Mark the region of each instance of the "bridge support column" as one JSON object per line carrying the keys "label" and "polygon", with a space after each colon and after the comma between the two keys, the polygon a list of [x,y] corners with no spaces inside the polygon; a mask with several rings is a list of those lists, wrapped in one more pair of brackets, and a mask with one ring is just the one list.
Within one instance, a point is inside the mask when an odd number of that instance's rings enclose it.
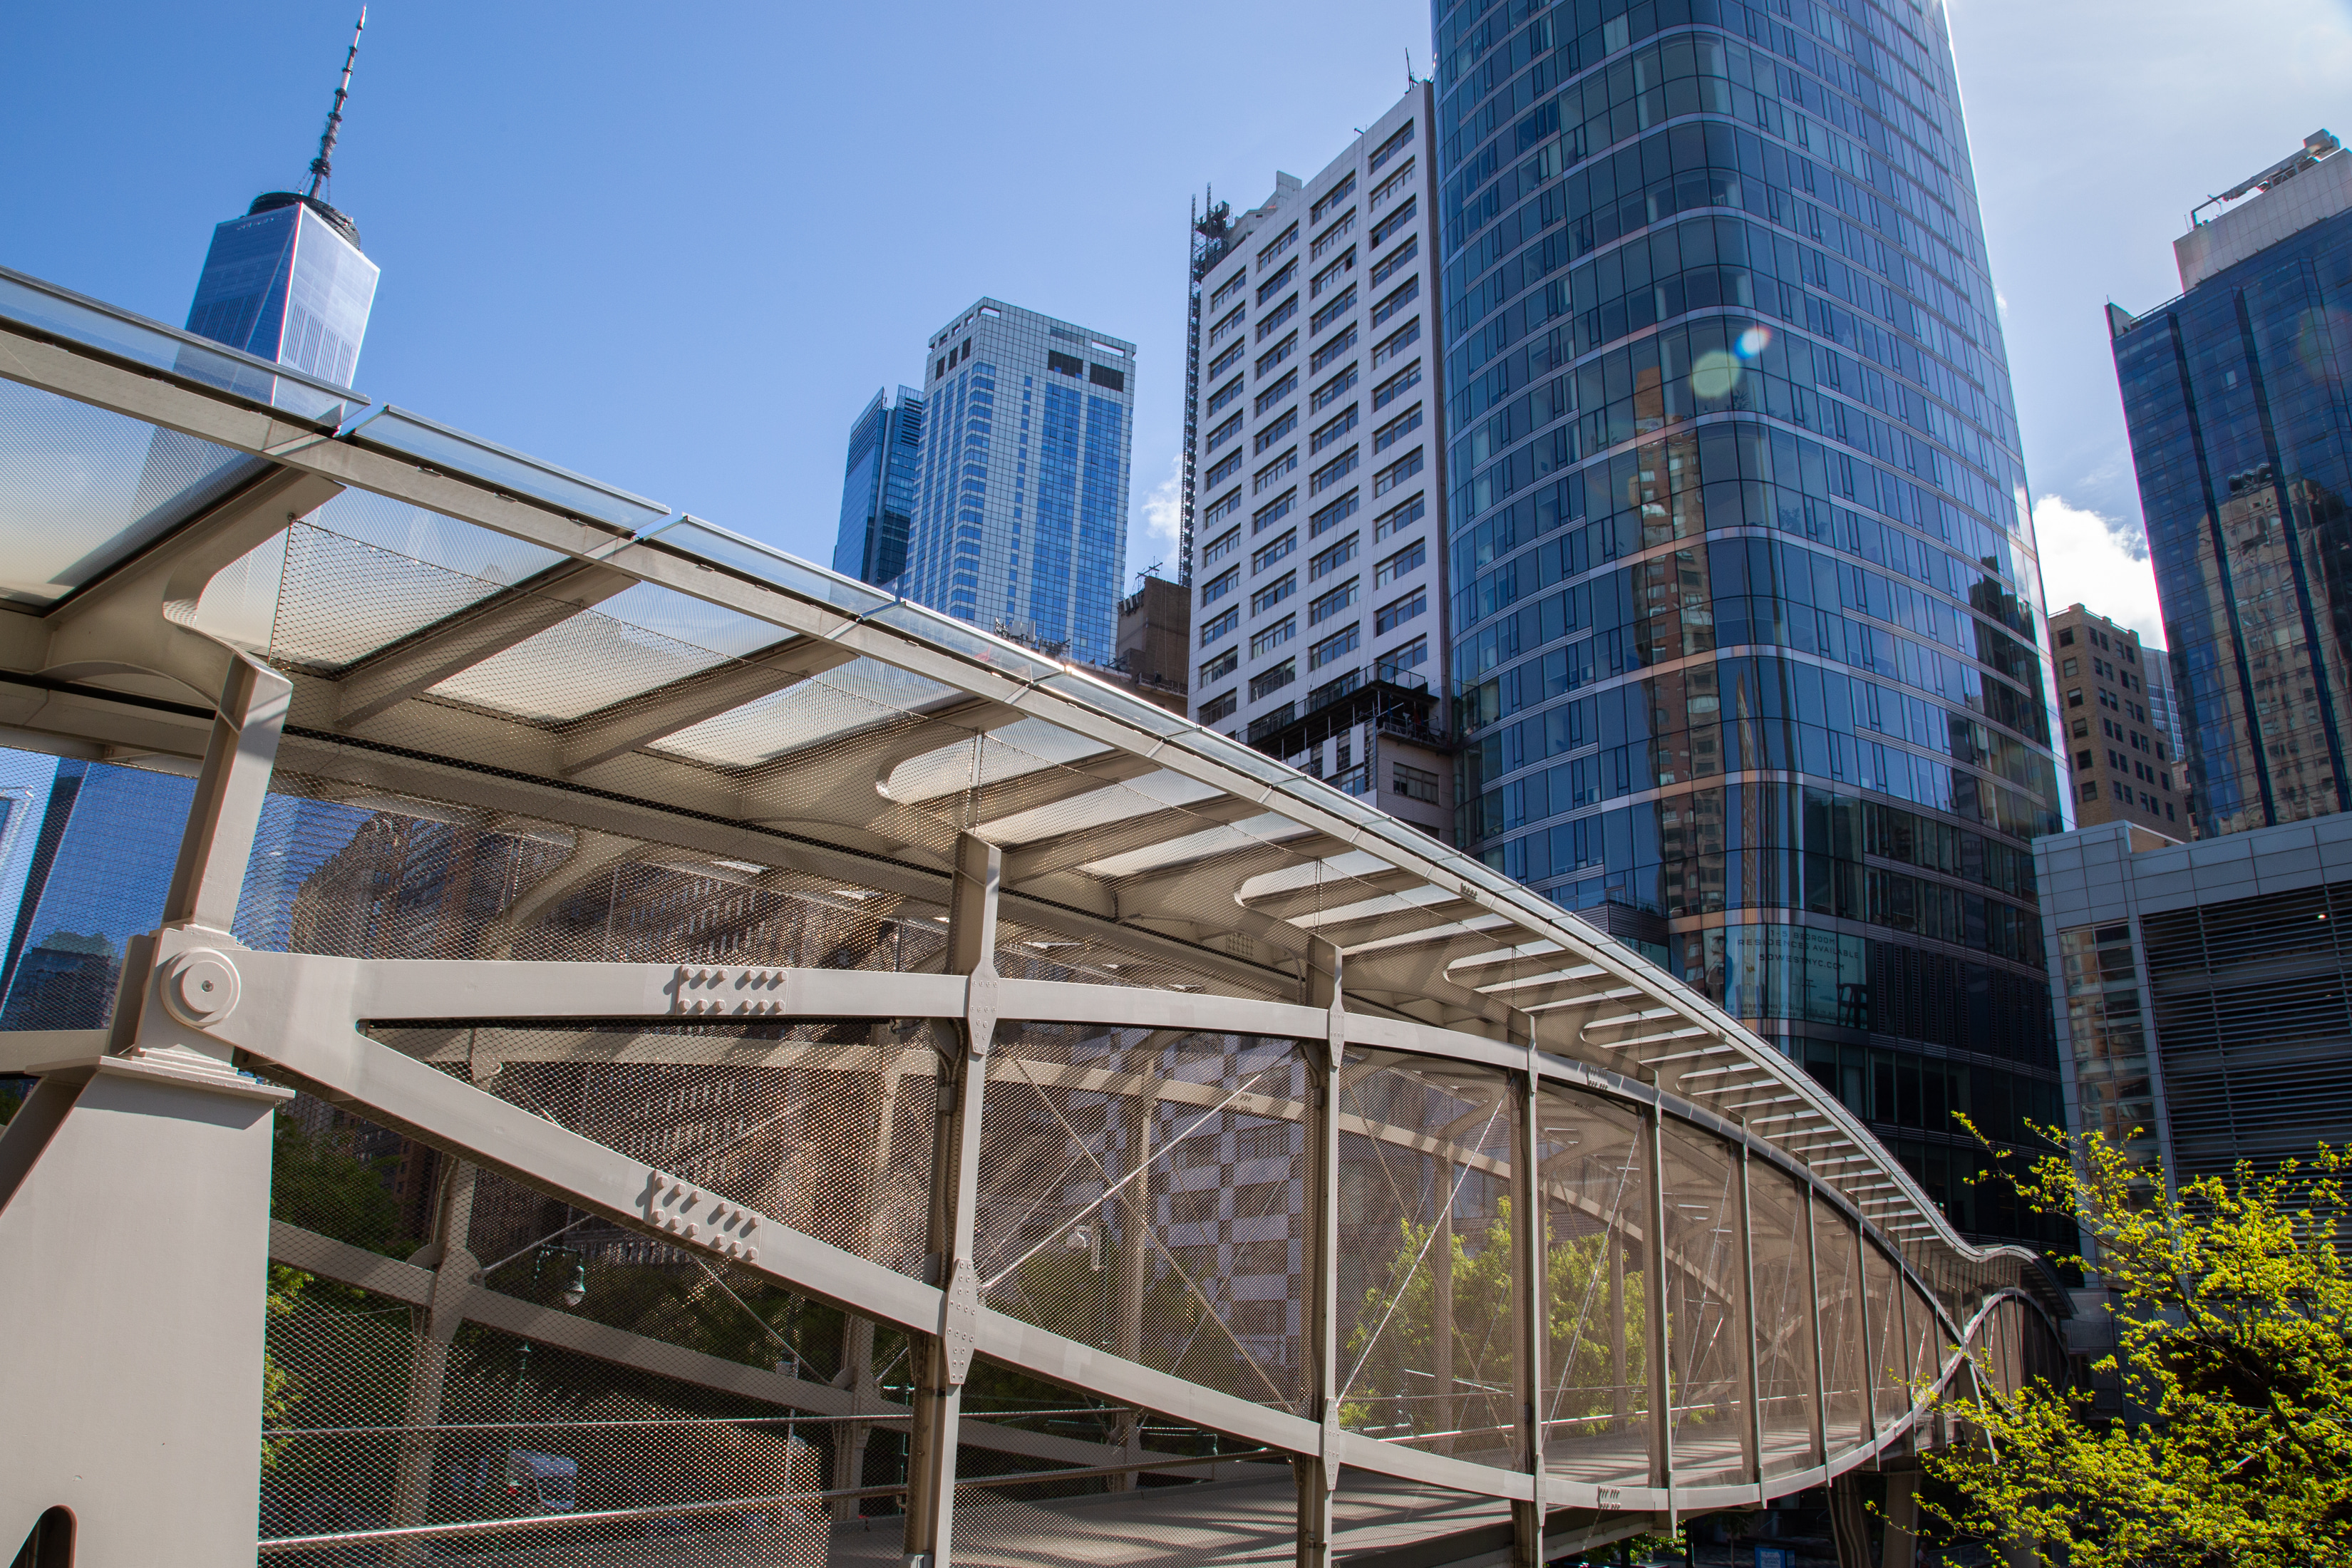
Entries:
{"label": "bridge support column", "polygon": [[[226,1049],[187,1021],[226,1018],[239,999],[231,930],[289,702],[289,682],[240,655],[232,655],[165,903],[163,930],[128,942],[110,1030],[86,1034],[56,1062],[27,1064],[38,1082],[0,1136],[0,1317],[16,1348],[0,1427],[0,1551],[13,1551],[42,1519],[48,1543],[68,1534],[80,1568],[170,1562],[205,1568],[250,1567],[256,1556],[264,1373],[273,1109],[292,1095],[236,1070]],[[157,1310],[159,1283],[169,1289],[169,1310]]]}
{"label": "bridge support column", "polygon": [[1293,1458],[1297,1492],[1296,1568],[1330,1568],[1333,1560],[1334,1498],[1339,1482],[1339,1391],[1337,1340],[1339,1105],[1346,1039],[1340,950],[1319,939],[1309,948],[1307,1003],[1326,1009],[1327,1038],[1309,1046],[1305,1226],[1302,1355],[1307,1380],[1307,1413],[1322,1426],[1319,1452]]}
{"label": "bridge support column", "polygon": [[1886,1477],[1885,1520],[1881,1547],[1880,1568],[1914,1568],[1916,1554],[1917,1489],[1920,1474],[1916,1468],[1889,1472]]}
{"label": "bridge support column", "polygon": [[985,1081],[997,1017],[997,973],[994,964],[1001,854],[995,847],[966,833],[957,838],[950,913],[948,970],[967,976],[966,1008],[957,1058],[941,1066],[927,1252],[931,1274],[944,1292],[940,1326],[918,1344],[903,1548],[904,1568],[951,1568],[957,1452],[961,1397],[975,1344],[980,1304],[973,1257],[976,1200]]}

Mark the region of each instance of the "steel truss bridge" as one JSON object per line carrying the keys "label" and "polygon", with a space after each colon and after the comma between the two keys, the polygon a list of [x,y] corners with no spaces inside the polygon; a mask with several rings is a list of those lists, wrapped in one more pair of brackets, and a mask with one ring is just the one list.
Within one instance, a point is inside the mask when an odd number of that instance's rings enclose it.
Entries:
{"label": "steel truss bridge", "polygon": [[[1027,651],[644,500],[26,278],[0,273],[0,742],[160,778],[187,818],[158,921],[122,950],[103,1025],[0,1033],[0,1068],[34,1080],[0,1142],[0,1321],[12,1359],[0,1435],[0,1540],[37,1564],[950,1563],[1535,1563],[1710,1510],[1752,1507],[1952,1438],[1925,1392],[1955,1377],[2002,1388],[2057,1365],[2047,1289],[2027,1253],[1972,1247],[1838,1101],[1706,998],[1518,886],[1315,780]],[[139,868],[100,853],[73,874],[130,886]],[[385,1222],[390,1171],[414,1224]]]}

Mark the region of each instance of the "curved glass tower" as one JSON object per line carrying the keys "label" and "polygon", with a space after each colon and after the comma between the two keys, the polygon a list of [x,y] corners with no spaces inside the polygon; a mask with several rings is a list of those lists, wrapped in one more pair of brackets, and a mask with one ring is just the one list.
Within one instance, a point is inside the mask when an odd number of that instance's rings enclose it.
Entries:
{"label": "curved glass tower", "polygon": [[1956,1111],[2002,1142],[2062,1117],[2028,839],[2068,823],[2052,745],[2052,681],[2015,417],[1942,7],[1842,0],[1809,7],[1723,0],[1434,0],[1454,663],[1466,732],[1462,843],[1640,948],[1780,1045],[1866,1118],[1966,1229],[2021,1235],[2014,1205],[1966,1181],[1980,1156]]}

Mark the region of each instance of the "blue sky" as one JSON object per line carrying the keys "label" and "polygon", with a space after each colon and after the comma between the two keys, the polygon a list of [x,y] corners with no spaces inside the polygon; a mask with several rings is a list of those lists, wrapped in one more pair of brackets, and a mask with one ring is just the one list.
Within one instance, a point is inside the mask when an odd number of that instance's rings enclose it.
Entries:
{"label": "blue sky", "polygon": [[[1413,0],[1141,7],[1087,5],[491,6],[382,0],[373,7],[331,195],[357,221],[384,275],[357,380],[362,389],[824,561],[830,558],[846,426],[877,385],[919,380],[928,334],[985,292],[1139,342],[1132,568],[1173,553],[1161,528],[1180,433],[1186,197],[1208,181],[1239,205],[1261,200],[1277,166],[1307,176],[1403,90],[1406,54],[1427,70],[1428,8]],[[2224,28],[2209,5],[2172,0],[1951,0],[1959,65],[2054,605],[2085,597],[2154,631],[2153,593],[2133,558],[2138,516],[2100,310],[2107,297],[2140,309],[2178,292],[2168,248],[2187,208],[2327,125],[2352,135],[2337,85],[2352,78],[2352,24],[2344,0],[2236,0]],[[215,223],[302,176],[352,16],[341,4],[12,5],[0,14],[0,263],[178,322]]]}

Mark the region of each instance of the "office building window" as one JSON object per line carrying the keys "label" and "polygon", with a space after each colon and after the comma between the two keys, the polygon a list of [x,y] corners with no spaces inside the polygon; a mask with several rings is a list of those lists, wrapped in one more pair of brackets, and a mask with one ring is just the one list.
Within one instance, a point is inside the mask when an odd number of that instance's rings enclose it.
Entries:
{"label": "office building window", "polygon": [[1197,721],[1204,725],[1213,725],[1229,717],[1238,709],[1238,690],[1234,689],[1224,692],[1205,701],[1200,709]]}
{"label": "office building window", "polygon": [[1318,374],[1353,348],[1357,341],[1357,328],[1351,323],[1346,330],[1325,343],[1311,356],[1310,374]]}
{"label": "office building window", "polygon": [[1235,475],[1241,468],[1245,455],[1237,447],[1226,458],[1212,466],[1207,472],[1203,480],[1204,487],[1213,489]]}
{"label": "office building window", "polygon": [[1310,321],[1309,337],[1318,335],[1341,315],[1353,309],[1357,300],[1353,284],[1316,312]]}
{"label": "office building window", "polygon": [[1295,405],[1288,409],[1277,419],[1257,432],[1254,439],[1254,452],[1260,456],[1272,446],[1296,429],[1298,420],[1298,410]]}
{"label": "office building window", "polygon": [[1200,642],[1202,647],[1210,646],[1237,628],[1239,622],[1239,606],[1238,605],[1203,623],[1200,636]]}
{"label": "office building window", "polygon": [[1376,587],[1387,585],[1421,567],[1426,562],[1426,541],[1416,542],[1380,563],[1375,569],[1374,584]]}
{"label": "office building window", "polygon": [[1310,298],[1319,299],[1327,289],[1339,284],[1355,268],[1356,253],[1351,247],[1338,259],[1317,273],[1310,285]]}
{"label": "office building window", "polygon": [[1310,516],[1309,537],[1318,537],[1339,522],[1355,514],[1359,508],[1360,491],[1351,489],[1344,494],[1318,510]]}
{"label": "office building window", "polygon": [[1359,421],[1359,405],[1351,405],[1344,413],[1320,427],[1315,432],[1310,441],[1310,455],[1318,455],[1355,428]]}
{"label": "office building window", "polygon": [[1291,572],[1254,594],[1251,600],[1251,608],[1253,616],[1264,614],[1293,595],[1297,590],[1297,573]]}
{"label": "office building window", "polygon": [[1243,379],[1237,377],[1213,394],[1208,402],[1207,412],[1213,416],[1241,397],[1245,384]]}
{"label": "office building window", "polygon": [[[1370,325],[1376,328],[1383,324],[1418,299],[1418,275],[1376,303],[1371,313]],[[1265,330],[1261,326],[1260,336]]]}
{"label": "office building window", "polygon": [[1330,487],[1356,468],[1359,462],[1360,448],[1352,447],[1314,471],[1310,477],[1309,494],[1315,495]]}
{"label": "office building window", "polygon": [[1251,531],[1254,536],[1289,513],[1293,510],[1297,498],[1296,487],[1292,487],[1274,500],[1254,513]]}
{"label": "office building window", "polygon": [[1212,565],[1235,553],[1240,547],[1241,531],[1237,526],[1211,542],[1202,552],[1202,566]]}
{"label": "office building window", "polygon": [[1253,494],[1261,493],[1276,482],[1295,470],[1299,464],[1295,446],[1256,473],[1253,479]]}
{"label": "office building window", "polygon": [[1432,804],[1438,802],[1438,775],[1433,772],[1397,763],[1393,764],[1393,792],[1408,799]]}
{"label": "office building window", "polygon": [[1423,407],[1417,403],[1410,409],[1377,430],[1374,437],[1374,448],[1376,454],[1383,451],[1412,432],[1420,428],[1423,422]]}
{"label": "office building window", "polygon": [[1319,413],[1352,389],[1358,384],[1358,365],[1352,362],[1339,374],[1317,389],[1310,401],[1312,412]]}
{"label": "office building window", "polygon": [[1360,645],[1360,624],[1351,624],[1346,628],[1314,645],[1309,651],[1309,670],[1318,669],[1351,653]]}
{"label": "office building window", "polygon": [[1278,258],[1296,244],[1298,235],[1298,225],[1294,222],[1271,242],[1258,251],[1255,264],[1261,272],[1275,260]]}
{"label": "office building window", "polygon": [[1210,367],[1208,374],[1212,380],[1225,374],[1239,363],[1246,347],[1244,342],[1237,341],[1214,359]]}
{"label": "office building window", "polygon": [[1382,541],[1417,521],[1425,514],[1425,497],[1418,492],[1412,499],[1380,516],[1375,522],[1375,542]]}
{"label": "office building window", "polygon": [[1357,602],[1360,579],[1350,578],[1348,582],[1317,597],[1309,605],[1309,625],[1317,625],[1350,607]]}
{"label": "office building window", "polygon": [[1321,578],[1354,559],[1358,552],[1360,534],[1351,533],[1309,559],[1309,580]]}
{"label": "office building window", "polygon": [[1255,552],[1252,558],[1252,574],[1256,575],[1296,552],[1299,542],[1297,529],[1293,528],[1276,540]]}
{"label": "office building window", "polygon": [[1239,586],[1240,568],[1236,565],[1207,582],[1202,586],[1201,602],[1204,607],[1217,602],[1231,594]]}
{"label": "office building window", "polygon": [[1276,367],[1286,360],[1297,346],[1297,334],[1294,331],[1265,354],[1259,356],[1255,365],[1255,375],[1262,380]]}
{"label": "office building window", "polygon": [[1274,295],[1290,284],[1297,275],[1297,261],[1294,258],[1262,283],[1256,291],[1256,302],[1262,307]]}
{"label": "office building window", "polygon": [[1376,635],[1384,635],[1423,613],[1426,607],[1426,590],[1418,589],[1381,608],[1376,618]]}
{"label": "office building window", "polygon": [[1296,616],[1285,616],[1281,620],[1253,635],[1250,645],[1251,658],[1255,658],[1292,639],[1297,632]]}
{"label": "office building window", "polygon": [[1374,478],[1373,491],[1376,499],[1421,472],[1423,466],[1423,448],[1416,447],[1413,451],[1381,471]]}
{"label": "office building window", "polygon": [[1297,373],[1295,367],[1272,385],[1260,392],[1254,401],[1254,410],[1257,416],[1264,417],[1268,410],[1294,391],[1298,384]]}
{"label": "office building window", "polygon": [[1418,240],[1416,235],[1408,237],[1402,246],[1394,249],[1376,266],[1371,275],[1371,287],[1378,288],[1418,256]]}
{"label": "office building window", "polygon": [[1239,651],[1237,647],[1229,647],[1214,658],[1202,665],[1198,670],[1201,685],[1206,686],[1233,674],[1238,669]]}
{"label": "office building window", "polygon": [[1311,262],[1318,262],[1353,232],[1356,226],[1356,212],[1351,208],[1332,226],[1316,239],[1313,245],[1310,258]]}
{"label": "office building window", "polygon": [[1356,177],[1352,170],[1336,185],[1314,205],[1310,213],[1310,223],[1318,226],[1324,223],[1326,217],[1354,194],[1356,187]]}
{"label": "office building window", "polygon": [[1288,658],[1254,678],[1249,683],[1250,697],[1253,701],[1261,700],[1271,693],[1291,683],[1296,678],[1296,658]]}
{"label": "office building window", "polygon": [[1428,660],[1428,639],[1425,634],[1392,650],[1379,660],[1379,674],[1392,679],[1396,673],[1416,668]]}
{"label": "office building window", "polygon": [[1406,349],[1419,341],[1421,324],[1419,318],[1415,318],[1375,347],[1372,357],[1373,369],[1377,370],[1402,354]]}

